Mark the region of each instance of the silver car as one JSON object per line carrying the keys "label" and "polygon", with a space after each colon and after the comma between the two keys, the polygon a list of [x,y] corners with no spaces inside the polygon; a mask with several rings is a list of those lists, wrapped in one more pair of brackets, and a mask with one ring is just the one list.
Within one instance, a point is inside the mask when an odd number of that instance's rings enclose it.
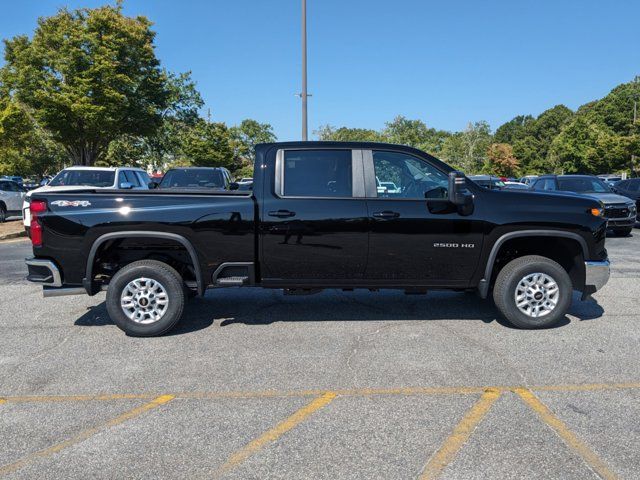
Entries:
{"label": "silver car", "polygon": [[26,192],[19,184],[13,181],[9,180],[0,179],[0,223],[4,222],[8,217],[15,216],[20,216],[23,202]]}

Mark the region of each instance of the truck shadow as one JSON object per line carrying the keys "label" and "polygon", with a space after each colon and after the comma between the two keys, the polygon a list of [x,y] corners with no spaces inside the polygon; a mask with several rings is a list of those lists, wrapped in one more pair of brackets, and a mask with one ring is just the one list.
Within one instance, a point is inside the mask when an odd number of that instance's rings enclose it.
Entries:
{"label": "truck shadow", "polygon": [[[490,323],[494,321],[507,328],[514,328],[503,319],[491,301],[482,300],[473,294],[438,291],[423,295],[405,295],[402,291],[386,290],[376,293],[363,291],[347,292],[329,290],[312,296],[287,296],[276,290],[244,289],[210,290],[205,297],[192,299],[186,305],[182,320],[168,335],[181,335],[204,329],[216,324],[223,328],[237,323],[251,326],[268,325],[279,322],[365,321],[421,321],[444,320],[469,320]],[[595,299],[581,302],[579,293],[575,292],[569,314],[581,321],[599,319],[605,312]],[[111,325],[104,302],[93,307],[76,320],[75,326],[100,326]],[[554,328],[565,326],[571,322],[566,315]]]}

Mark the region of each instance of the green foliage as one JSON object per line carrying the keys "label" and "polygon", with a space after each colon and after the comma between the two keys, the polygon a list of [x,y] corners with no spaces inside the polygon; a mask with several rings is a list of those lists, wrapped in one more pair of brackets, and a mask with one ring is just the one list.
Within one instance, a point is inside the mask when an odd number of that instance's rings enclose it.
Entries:
{"label": "green foliage", "polygon": [[130,18],[123,15],[119,5],[70,11],[62,8],[55,16],[39,19],[33,37],[19,36],[5,41],[5,65],[2,70],[2,83],[10,90],[10,95],[26,106],[39,125],[50,133],[53,139],[62,144],[74,163],[92,165],[106,154],[109,143],[123,134],[144,135],[152,133],[160,124],[171,94],[166,73],[162,71],[154,51],[151,22],[144,17]]}
{"label": "green foliage", "polygon": [[443,145],[446,140],[451,134],[447,132],[427,127],[425,123],[420,120],[411,120],[401,116],[397,116],[392,122],[388,122],[382,133],[383,138],[387,141],[391,143],[406,145],[423,150],[434,155],[438,155],[442,150]]}
{"label": "green foliage", "polygon": [[342,127],[338,128],[328,125],[324,125],[314,132],[320,141],[334,141],[347,142],[351,141],[372,142],[383,142],[385,139],[383,134],[374,130],[368,129]]}
{"label": "green foliage", "polygon": [[485,121],[477,121],[479,122],[469,123],[467,127],[463,132],[459,132],[447,138],[443,145],[442,154],[442,158],[447,161],[453,166],[468,174],[480,172],[486,160],[487,149],[493,140],[491,133],[489,124]]}
{"label": "green foliage", "polygon": [[230,131],[224,123],[214,122],[210,122],[201,118],[190,128],[185,131],[182,140],[180,150],[182,159],[187,161],[193,166],[216,167],[226,167],[233,171],[235,164],[234,153],[231,144],[231,140]]}

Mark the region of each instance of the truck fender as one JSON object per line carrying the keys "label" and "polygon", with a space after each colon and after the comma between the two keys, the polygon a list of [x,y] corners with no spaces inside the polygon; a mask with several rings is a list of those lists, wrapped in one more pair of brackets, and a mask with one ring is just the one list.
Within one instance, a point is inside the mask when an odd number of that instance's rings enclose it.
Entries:
{"label": "truck fender", "polygon": [[83,286],[89,295],[93,295],[98,292],[93,288],[93,265],[98,248],[106,241],[121,238],[129,238],[133,237],[144,238],[160,238],[172,240],[178,242],[184,246],[189,254],[194,267],[194,271],[196,277],[198,294],[203,295],[205,290],[201,269],[197,254],[194,247],[188,239],[180,235],[166,232],[142,231],[126,231],[122,232],[115,232],[104,234],[97,238],[92,245],[87,260],[85,277],[83,280]]}
{"label": "truck fender", "polygon": [[494,264],[501,246],[508,240],[519,237],[537,236],[548,237],[561,237],[576,240],[580,245],[582,249],[584,259],[588,259],[588,248],[585,240],[579,235],[575,233],[556,230],[519,230],[521,231],[510,232],[503,235],[495,242],[492,248],[486,264],[484,276],[480,281],[478,287],[479,293],[482,298],[487,298]]}

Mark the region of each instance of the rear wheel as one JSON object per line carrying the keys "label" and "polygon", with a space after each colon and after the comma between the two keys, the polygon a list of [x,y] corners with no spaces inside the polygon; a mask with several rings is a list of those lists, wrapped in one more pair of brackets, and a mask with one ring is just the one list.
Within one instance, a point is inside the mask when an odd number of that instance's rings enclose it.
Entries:
{"label": "rear wheel", "polygon": [[552,326],[564,317],[570,306],[572,297],[572,282],[567,272],[556,262],[546,257],[531,255],[518,258],[508,263],[499,273],[494,286],[493,296],[497,307],[507,320],[516,327],[528,329],[545,328]]}
{"label": "rear wheel", "polygon": [[136,336],[157,336],[165,333],[175,326],[181,317],[185,301],[185,295],[182,280],[177,271],[163,262],[152,260],[142,260],[130,264],[120,270],[115,274],[108,287],[106,301],[108,313],[117,326],[129,335]]}
{"label": "rear wheel", "polygon": [[617,236],[626,236],[630,235],[632,231],[632,227],[628,227],[626,228],[619,228],[613,229],[614,234]]}

